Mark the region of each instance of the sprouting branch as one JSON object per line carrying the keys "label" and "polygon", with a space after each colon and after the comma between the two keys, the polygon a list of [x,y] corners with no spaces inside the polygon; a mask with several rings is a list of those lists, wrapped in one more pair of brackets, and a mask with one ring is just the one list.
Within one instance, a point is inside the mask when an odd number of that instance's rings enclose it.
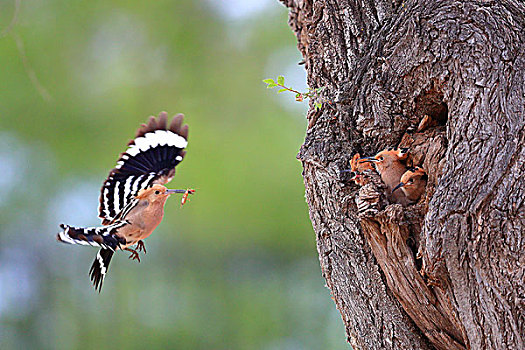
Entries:
{"label": "sprouting branch", "polygon": [[277,82],[270,78],[262,80],[267,84],[267,88],[281,87],[281,89],[277,92],[280,93],[287,91],[294,93],[296,101],[301,102],[305,99],[311,98],[314,102],[316,109],[321,109],[323,101],[319,93],[325,88],[323,87],[314,89],[310,89],[306,92],[300,92],[292,88],[285,85],[285,80],[283,76],[278,76]]}

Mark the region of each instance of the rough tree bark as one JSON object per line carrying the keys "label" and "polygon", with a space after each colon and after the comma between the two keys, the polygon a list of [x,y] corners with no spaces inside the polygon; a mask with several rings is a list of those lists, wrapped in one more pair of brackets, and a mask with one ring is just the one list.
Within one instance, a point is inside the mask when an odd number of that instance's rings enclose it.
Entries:
{"label": "rough tree bark", "polygon": [[[290,10],[289,24],[298,38],[298,47],[304,57],[310,88],[325,87],[322,97],[328,101],[319,112],[312,105],[307,116],[309,122],[305,140],[298,157],[302,162],[306,196],[315,232],[322,271],[346,326],[348,340],[355,349],[525,349],[525,185],[525,5],[518,1],[282,0]],[[404,209],[399,205],[388,205],[372,217],[358,217],[355,202],[358,188],[340,173],[355,152],[371,156],[383,148],[400,145],[410,147],[410,163],[423,166],[429,174],[426,196],[416,205]],[[430,115],[439,124],[421,132],[413,132],[424,115]]]}

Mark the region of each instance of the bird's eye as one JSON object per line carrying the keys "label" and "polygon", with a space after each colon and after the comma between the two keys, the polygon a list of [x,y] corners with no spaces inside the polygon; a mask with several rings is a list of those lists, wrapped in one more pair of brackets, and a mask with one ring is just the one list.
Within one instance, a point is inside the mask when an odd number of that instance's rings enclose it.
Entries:
{"label": "bird's eye", "polygon": [[160,194],[160,192],[161,191],[157,190],[155,192],[156,195]]}
{"label": "bird's eye", "polygon": [[378,160],[383,161],[384,159],[384,157],[382,156],[378,158],[380,159]]}
{"label": "bird's eye", "polygon": [[408,182],[408,184],[412,184],[413,183],[413,179],[410,179]]}

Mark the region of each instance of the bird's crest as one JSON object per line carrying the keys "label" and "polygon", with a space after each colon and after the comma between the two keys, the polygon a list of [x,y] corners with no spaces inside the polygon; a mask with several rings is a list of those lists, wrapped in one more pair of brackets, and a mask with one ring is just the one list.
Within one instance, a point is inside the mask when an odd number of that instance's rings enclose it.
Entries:
{"label": "bird's crest", "polygon": [[408,154],[408,149],[406,148],[400,148],[396,149],[392,148],[388,149],[383,150],[376,154],[373,158],[380,161],[383,159],[388,159],[393,161],[397,161],[404,160],[407,158]]}
{"label": "bird's crest", "polygon": [[425,170],[419,167],[412,167],[414,168],[410,168],[402,175],[401,180],[402,183],[408,183],[410,179],[420,178],[426,181],[427,175],[425,171]]}

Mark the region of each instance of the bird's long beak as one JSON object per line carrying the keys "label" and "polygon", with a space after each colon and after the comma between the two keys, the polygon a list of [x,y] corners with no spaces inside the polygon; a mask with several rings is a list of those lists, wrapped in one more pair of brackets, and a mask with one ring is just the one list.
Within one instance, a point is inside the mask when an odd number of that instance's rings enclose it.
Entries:
{"label": "bird's long beak", "polygon": [[357,160],[363,163],[370,162],[378,162],[380,161],[372,157],[365,157],[364,158],[360,158]]}
{"label": "bird's long beak", "polygon": [[186,191],[187,190],[179,189],[167,189],[166,192],[167,194],[180,193],[185,193]]}
{"label": "bird's long beak", "polygon": [[403,187],[405,184],[406,183],[400,182],[397,186],[393,188],[392,193],[399,188]]}

